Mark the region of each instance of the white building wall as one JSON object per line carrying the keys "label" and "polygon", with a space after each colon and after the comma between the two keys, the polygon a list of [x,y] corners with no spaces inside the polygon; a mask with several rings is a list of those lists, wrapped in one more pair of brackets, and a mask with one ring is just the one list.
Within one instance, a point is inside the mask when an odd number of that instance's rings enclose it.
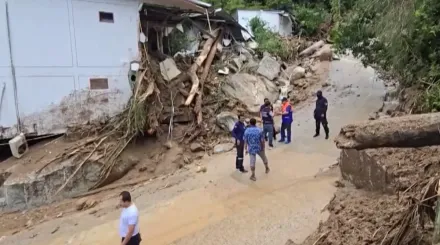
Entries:
{"label": "white building wall", "polygon": [[278,33],[281,35],[286,36],[291,34],[291,29],[292,25],[290,23],[290,31],[288,32],[287,30],[289,27],[285,21],[283,16],[280,16],[279,11],[252,10],[237,10],[233,15],[239,23],[241,25],[246,28],[249,32],[253,34],[249,24],[250,20],[255,17],[259,17],[262,21],[266,22],[268,27],[274,32]]}
{"label": "white building wall", "polygon": [[[39,135],[65,132],[66,126],[113,115],[122,110],[131,95],[130,85],[128,79],[129,62],[137,58],[138,0],[9,0],[8,4],[13,58],[16,69],[19,114],[26,133]],[[5,96],[0,112],[0,138],[10,138],[16,134],[16,115],[13,86],[10,65],[6,26],[5,0],[0,0],[0,97],[2,82],[6,84]],[[100,11],[113,15],[113,22],[100,22]],[[108,80],[107,87],[104,80],[97,87],[95,81],[90,82],[91,78],[104,78]]]}

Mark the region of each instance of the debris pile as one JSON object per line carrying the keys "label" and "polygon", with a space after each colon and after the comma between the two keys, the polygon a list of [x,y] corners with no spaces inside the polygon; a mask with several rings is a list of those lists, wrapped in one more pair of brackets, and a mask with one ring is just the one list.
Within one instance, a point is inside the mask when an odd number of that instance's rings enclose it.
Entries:
{"label": "debris pile", "polygon": [[[123,112],[105,121],[96,121],[70,128],[66,138],[76,142],[44,163],[37,173],[52,165],[67,160],[76,163],[73,169],[53,192],[53,197],[73,183],[85,165],[92,163],[99,166],[99,176],[91,189],[99,188],[123,177],[138,161],[131,161],[127,164],[121,164],[121,155],[129,144],[145,136],[155,138],[165,148],[156,159],[161,159],[165,152],[169,151],[177,145],[184,148],[185,154],[189,152],[197,154],[201,152],[218,153],[230,151],[234,147],[231,143],[230,134],[238,115],[257,116],[262,101],[266,98],[275,103],[283,97],[289,97],[294,104],[306,100],[311,94],[310,89],[318,83],[319,75],[315,74],[320,59],[312,54],[319,53],[323,42],[311,43],[304,39],[292,38],[286,41],[293,47],[292,60],[284,61],[267,53],[260,57],[246,44],[252,39],[238,24],[220,12],[210,13],[189,13],[180,9],[164,9],[158,6],[151,6],[140,9],[141,16],[139,26],[139,67],[132,77],[132,96]],[[311,45],[314,50],[299,54],[305,47]],[[182,153],[183,161],[187,164],[192,158]],[[182,43],[174,43],[184,40],[190,34],[195,38]],[[143,168],[138,171],[144,171],[148,168]],[[165,16],[164,11],[171,14]]]}
{"label": "debris pile", "polygon": [[[439,233],[440,226],[436,225],[440,219],[438,207],[439,199],[440,178],[438,174],[440,167],[438,133],[438,126],[437,113],[430,114],[411,115],[358,123],[343,127],[336,141],[338,147],[342,148],[340,165],[342,172],[342,176],[359,188],[365,190],[356,190],[349,186],[340,188],[328,208],[330,215],[329,219],[321,224],[316,232],[309,237],[303,244],[329,245],[350,244],[402,245],[417,244],[436,244],[435,240]],[[358,160],[357,174],[366,174],[370,181],[379,181],[383,188],[367,192],[368,186],[361,186],[355,177],[345,172],[342,154],[347,154],[361,150],[358,155],[374,159],[370,161]],[[380,169],[380,176],[376,176],[375,169]],[[384,172],[386,176],[380,177]],[[366,164],[373,164],[375,167]]]}

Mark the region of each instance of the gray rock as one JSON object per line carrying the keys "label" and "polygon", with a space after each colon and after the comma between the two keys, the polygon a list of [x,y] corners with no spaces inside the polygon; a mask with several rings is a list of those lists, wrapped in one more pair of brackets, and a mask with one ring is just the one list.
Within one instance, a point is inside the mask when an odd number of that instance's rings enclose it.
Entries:
{"label": "gray rock", "polygon": [[215,146],[213,150],[214,154],[217,154],[231,151],[234,147],[234,144],[232,143],[222,143],[224,144],[219,144]]}
{"label": "gray rock", "polygon": [[281,65],[274,59],[269,56],[265,56],[260,62],[258,67],[257,72],[258,73],[263,76],[272,81],[273,80],[278,77],[281,67]]}
{"label": "gray rock", "polygon": [[289,66],[291,67],[287,67],[285,71],[283,72],[283,76],[291,82],[305,77],[306,71],[303,67],[297,66]]}
{"label": "gray rock", "polygon": [[190,146],[191,151],[194,152],[199,152],[204,151],[204,147],[201,144],[197,143],[192,143]]}
{"label": "gray rock", "polygon": [[264,98],[268,98],[272,102],[278,99],[279,91],[276,85],[272,82],[262,77],[259,77],[245,73],[239,73],[231,76],[224,82],[222,86],[222,90],[227,96],[235,99],[246,105],[248,112],[258,113],[260,105],[263,103]]}
{"label": "gray rock", "polygon": [[381,110],[381,112],[385,113],[389,115],[394,111],[398,109],[399,105],[399,102],[397,101],[385,101],[383,104],[383,106]]}
{"label": "gray rock", "polygon": [[231,112],[222,112],[216,116],[216,122],[219,127],[229,132],[231,132],[233,129],[235,123],[238,119],[238,116],[235,114]]}
{"label": "gray rock", "polygon": [[166,81],[170,81],[179,75],[180,75],[181,72],[177,67],[174,60],[171,58],[167,58],[167,59],[160,63],[160,67],[161,73],[163,77]]}

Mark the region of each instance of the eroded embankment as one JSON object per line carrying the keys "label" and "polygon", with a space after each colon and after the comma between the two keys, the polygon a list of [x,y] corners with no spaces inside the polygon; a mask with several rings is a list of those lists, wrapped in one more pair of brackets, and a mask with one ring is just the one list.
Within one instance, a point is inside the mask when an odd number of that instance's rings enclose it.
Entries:
{"label": "eroded embankment", "polygon": [[[436,178],[440,169],[440,146],[417,148],[391,148],[371,149],[363,151],[345,150],[341,151],[340,167],[343,178],[350,183],[338,190],[333,201],[329,205],[330,217],[326,222],[322,223],[316,232],[306,239],[305,244],[335,245],[340,244],[397,244],[401,245],[410,244],[431,244],[431,239],[433,228],[433,207],[435,199],[429,200],[416,200],[422,196],[430,196],[434,190]],[[425,201],[422,206],[418,206],[419,201]]]}

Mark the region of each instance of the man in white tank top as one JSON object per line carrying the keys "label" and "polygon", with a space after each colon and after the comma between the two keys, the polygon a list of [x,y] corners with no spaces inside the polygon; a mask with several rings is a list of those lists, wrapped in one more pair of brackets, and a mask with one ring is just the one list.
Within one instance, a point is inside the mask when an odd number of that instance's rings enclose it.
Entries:
{"label": "man in white tank top", "polygon": [[141,241],[141,237],[139,231],[139,213],[137,208],[133,202],[132,204],[131,196],[128,191],[123,191],[120,195],[120,205],[122,208],[121,217],[120,215],[119,233],[121,237],[121,245],[139,245]]}

